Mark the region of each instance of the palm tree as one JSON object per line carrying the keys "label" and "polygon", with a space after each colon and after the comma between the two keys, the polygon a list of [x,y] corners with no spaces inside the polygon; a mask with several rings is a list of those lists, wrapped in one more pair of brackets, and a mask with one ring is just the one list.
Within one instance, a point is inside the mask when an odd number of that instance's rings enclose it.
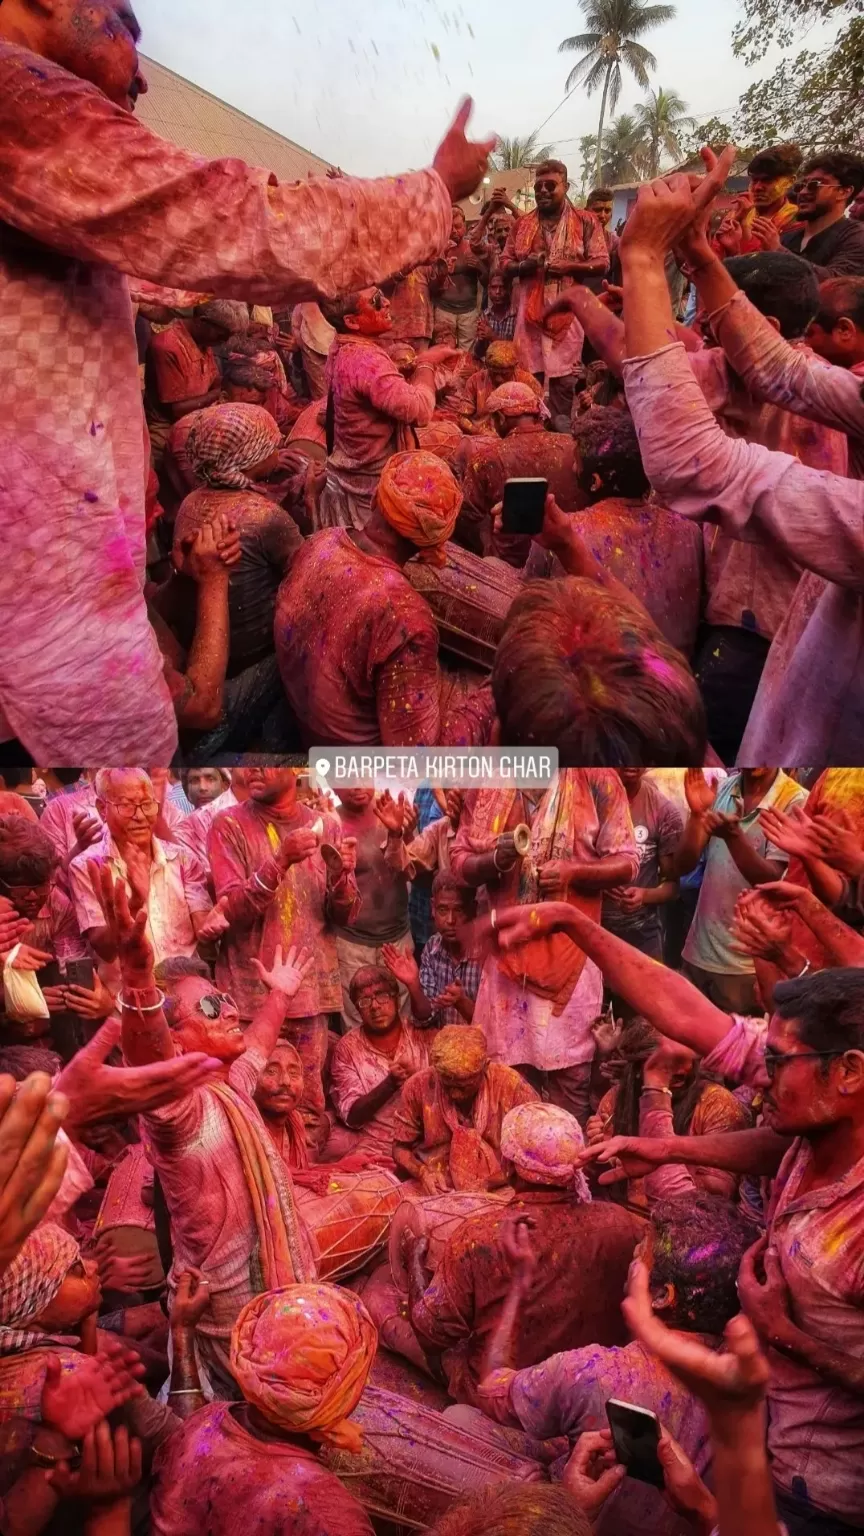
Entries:
{"label": "palm tree", "polygon": [[675,90],[658,87],[656,91],[650,91],[646,101],[637,105],[635,109],[636,119],[643,131],[647,148],[647,165],[648,175],[653,178],[659,174],[661,156],[665,154],[676,159],[681,155],[681,135],[693,127],[695,120],[686,114],[687,104]]}
{"label": "palm tree", "polygon": [[592,177],[595,168],[597,148],[597,135],[583,135],[579,140],[581,191],[584,197],[588,180]]}
{"label": "palm tree", "polygon": [[537,133],[533,132],[526,137],[500,138],[496,149],[491,159],[493,168],[499,170],[512,170],[535,165],[554,156],[555,145],[537,143]]}
{"label": "palm tree", "polygon": [[656,58],[637,40],[646,32],[674,17],[677,8],[670,4],[647,4],[642,0],[579,0],[589,31],[563,39],[558,52],[574,52],[583,56],[567,77],[566,88],[568,92],[579,84],[584,85],[589,96],[602,86],[602,93],[595,172],[599,179],[604,123],[607,107],[614,113],[622,87],[622,66],[626,66],[642,89],[649,88],[648,71],[656,68]]}
{"label": "palm tree", "polygon": [[647,145],[643,129],[633,115],[623,113],[611,121],[604,134],[601,159],[603,182],[613,184],[640,179],[646,161]]}

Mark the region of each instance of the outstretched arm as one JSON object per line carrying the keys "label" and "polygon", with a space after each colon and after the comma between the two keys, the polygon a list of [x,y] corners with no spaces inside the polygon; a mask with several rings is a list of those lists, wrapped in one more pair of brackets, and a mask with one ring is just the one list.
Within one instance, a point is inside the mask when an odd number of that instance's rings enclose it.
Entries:
{"label": "outstretched arm", "polygon": [[791,1138],[783,1138],[764,1126],[755,1129],[713,1133],[702,1136],[636,1137],[617,1137],[595,1144],[579,1156],[578,1167],[582,1168],[592,1163],[608,1163],[613,1165],[598,1178],[601,1185],[612,1185],[626,1179],[644,1177],[671,1162],[695,1167],[706,1166],[741,1175],[774,1176],[791,1144]]}
{"label": "outstretched arm", "polygon": [[94,892],[101,905],[105,919],[105,930],[111,947],[119,960],[121,972],[121,992],[118,1000],[122,1019],[122,1049],[127,1062],[133,1066],[172,1059],[176,1055],[173,1041],[160,1004],[160,993],[155,983],[153,950],[146,933],[147,911],[144,906],[132,917],[125,885],[122,880],[115,880],[108,864],[90,865]]}
{"label": "outstretched arm", "polygon": [[730,1016],[710,1002],[687,978],[649,958],[572,906],[559,902],[550,902],[531,907],[524,906],[496,912],[496,929],[501,947],[508,948],[548,933],[563,932],[596,963],[611,991],[621,997],[635,1012],[645,1017],[665,1036],[687,1046],[703,1057],[716,1047],[732,1027]]}

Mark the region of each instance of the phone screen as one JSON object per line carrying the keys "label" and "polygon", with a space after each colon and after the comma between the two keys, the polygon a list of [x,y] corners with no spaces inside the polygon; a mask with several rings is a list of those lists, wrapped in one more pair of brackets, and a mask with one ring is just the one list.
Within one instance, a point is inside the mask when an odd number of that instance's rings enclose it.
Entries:
{"label": "phone screen", "polygon": [[65,966],[65,978],[67,983],[80,986],[92,991],[94,987],[95,969],[92,959],[67,959]]}
{"label": "phone screen", "polygon": [[514,478],[507,481],[504,488],[502,507],[502,532],[511,535],[533,536],[541,532],[543,525],[548,482],[541,478]]}
{"label": "phone screen", "polygon": [[605,1404],[617,1460],[626,1467],[629,1476],[660,1489],[665,1487],[663,1470],[656,1450],[660,1436],[660,1426],[656,1415],[635,1405],[611,1399]]}

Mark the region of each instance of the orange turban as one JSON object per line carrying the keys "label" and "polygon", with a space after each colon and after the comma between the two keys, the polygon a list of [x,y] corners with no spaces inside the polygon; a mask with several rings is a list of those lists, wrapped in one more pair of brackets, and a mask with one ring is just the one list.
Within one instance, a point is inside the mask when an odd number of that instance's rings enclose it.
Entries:
{"label": "orange turban", "polygon": [[447,559],[441,546],[452,536],[462,501],[462,493],[452,471],[444,461],[432,453],[421,450],[395,454],[385,465],[377,489],[377,507],[394,530],[422,551],[428,551],[428,563],[443,565]]}
{"label": "orange turban", "polygon": [[486,367],[498,370],[515,369],[518,364],[518,350],[514,342],[502,339],[498,339],[490,343],[487,349],[484,360]]}
{"label": "orange turban", "polygon": [[235,1323],[230,1346],[230,1367],[245,1399],[270,1421],[291,1432],[306,1434],[317,1441],[357,1453],[362,1447],[362,1430],[347,1421],[363,1391],[377,1348],[377,1330],[359,1298],[352,1292],[332,1284],[309,1282],[260,1294],[244,1307]]}
{"label": "orange turban", "polygon": [[439,446],[461,443],[464,435],[456,423],[444,420],[440,421],[433,420],[429,425],[417,429],[417,437],[421,449],[433,450]]}

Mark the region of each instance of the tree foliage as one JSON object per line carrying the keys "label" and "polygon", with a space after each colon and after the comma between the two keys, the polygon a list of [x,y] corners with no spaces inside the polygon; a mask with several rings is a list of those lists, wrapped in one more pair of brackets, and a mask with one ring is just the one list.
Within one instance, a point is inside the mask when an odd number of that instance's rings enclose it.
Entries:
{"label": "tree foliage", "polygon": [[644,142],[647,174],[651,177],[658,176],[662,157],[667,156],[674,161],[680,158],[682,135],[693,126],[693,118],[687,115],[687,104],[676,90],[659,87],[656,91],[649,91],[646,101],[638,104],[635,109],[635,118]]}
{"label": "tree foliage", "polygon": [[737,125],[740,134],[758,145],[792,140],[808,153],[830,148],[856,148],[864,141],[864,0],[742,0],[743,16],[733,32],[733,51],[749,65],[758,64],[772,44],[790,50],[816,22],[834,22],[841,27],[832,45],[820,51],[805,50],[781,61],[772,74],[750,86],[740,100]]}
{"label": "tree foliage", "polygon": [[524,137],[500,138],[494,154],[490,157],[493,168],[499,170],[512,170],[532,166],[555,156],[555,145],[538,143],[538,136],[536,132]]}
{"label": "tree foliage", "polygon": [[613,184],[641,179],[647,167],[647,147],[644,131],[633,115],[622,113],[612,121],[604,133],[601,166],[602,179],[604,183]]}
{"label": "tree foliage", "polygon": [[642,0],[579,0],[588,31],[563,39],[558,52],[572,52],[582,56],[567,77],[565,88],[569,91],[582,84],[588,96],[602,89],[595,168],[599,176],[604,126],[607,108],[614,113],[621,93],[624,69],[628,70],[641,88],[647,90],[650,71],[656,68],[656,57],[638,40],[644,34],[674,17],[677,8],[670,4],[649,4]]}

